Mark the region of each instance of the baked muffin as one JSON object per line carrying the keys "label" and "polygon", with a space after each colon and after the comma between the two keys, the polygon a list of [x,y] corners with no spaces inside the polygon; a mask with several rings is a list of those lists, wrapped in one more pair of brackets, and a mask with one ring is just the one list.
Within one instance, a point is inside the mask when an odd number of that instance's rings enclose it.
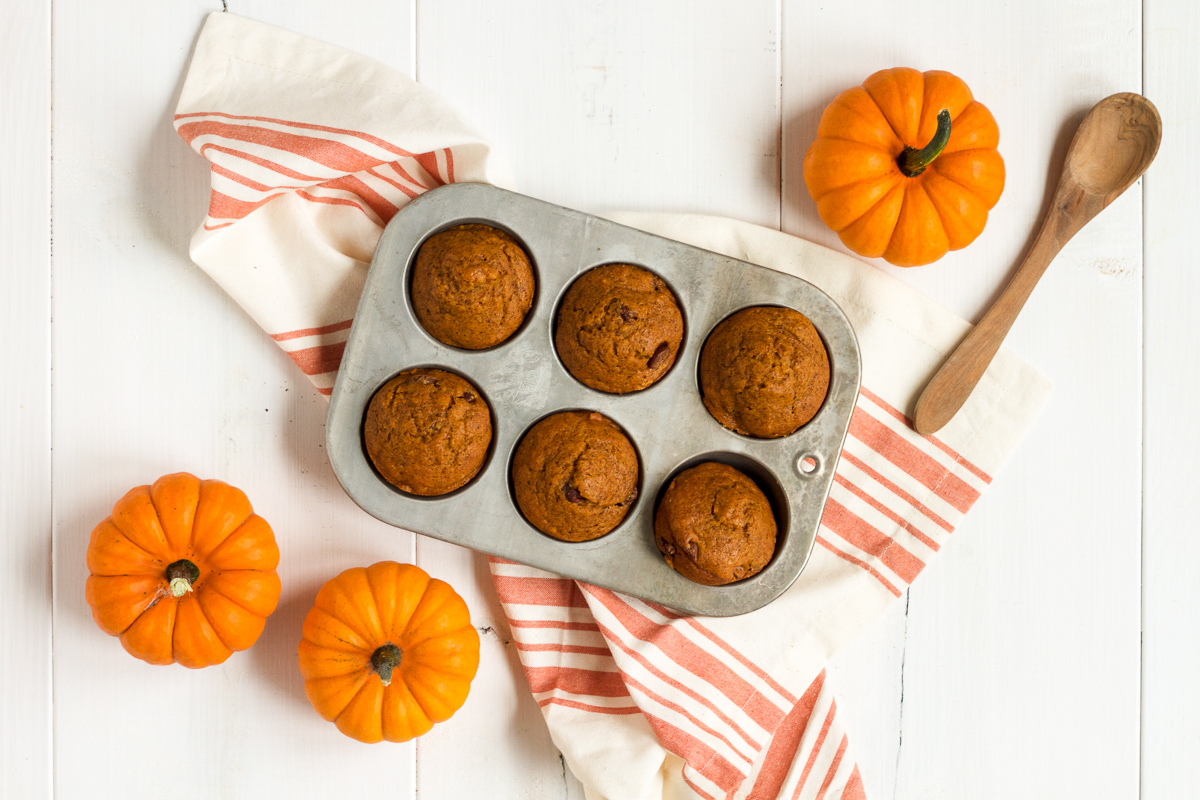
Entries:
{"label": "baked muffin", "polygon": [[579,381],[592,388],[605,392],[621,394],[646,388],[665,375],[675,361],[683,335],[683,319],[675,296],[661,278],[642,268],[624,264],[609,264],[592,269],[577,279],[565,294],[557,315],[555,345],[564,366]]}
{"label": "baked muffin", "polygon": [[527,520],[540,531],[561,540],[577,542],[598,538],[616,528],[627,514],[638,494],[639,467],[636,453],[630,441],[613,422],[599,413],[583,411],[565,411],[542,419],[529,430],[519,444],[513,457],[512,478],[516,503]]}
{"label": "baked muffin", "polygon": [[501,230],[483,224],[465,224],[439,232],[421,245],[413,267],[411,290],[413,309],[421,325],[434,337],[445,344],[469,350],[485,349],[503,343],[518,329],[532,306],[535,283],[530,258],[513,238]]}
{"label": "baked muffin", "polygon": [[777,533],[776,523],[769,501],[752,479],[733,467],[720,463],[706,462],[681,472],[671,483],[662,498],[656,513],[654,526],[656,542],[668,565],[690,580],[707,585],[722,585],[753,576],[765,567],[774,553]]}
{"label": "baked muffin", "polygon": [[473,384],[456,375],[439,369],[417,368],[401,372],[378,390],[369,403],[364,426],[364,443],[371,461],[385,480],[403,491],[420,496],[435,496],[450,492],[468,483],[483,466],[492,437],[492,424],[488,405]]}
{"label": "baked muffin", "polygon": [[700,386],[705,407],[720,424],[740,434],[763,438],[781,437],[796,431],[815,416],[825,399],[830,381],[830,366],[825,346],[811,322],[797,311],[787,308],[761,306],[743,309],[718,324],[704,345],[699,364]]}

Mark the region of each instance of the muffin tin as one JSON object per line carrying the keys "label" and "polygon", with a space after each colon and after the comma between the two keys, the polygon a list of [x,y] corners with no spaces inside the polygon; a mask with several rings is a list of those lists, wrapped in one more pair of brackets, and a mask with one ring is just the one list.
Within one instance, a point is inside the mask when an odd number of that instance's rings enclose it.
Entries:
{"label": "muffin tin", "polygon": [[[389,524],[652,601],[689,614],[728,616],[754,611],[782,594],[800,574],[810,554],[859,389],[861,366],[856,336],[844,314],[824,292],[798,278],[484,184],[450,184],[425,193],[408,204],[389,222],[375,252],[331,398],[326,431],[327,450],[336,476],[350,497],[367,512]],[[741,436],[720,426],[702,405],[696,368],[704,341],[716,324],[737,310],[756,305],[790,306],[808,317],[821,335],[830,357],[831,379],[827,398],[815,418],[791,436],[766,440]],[[631,438],[641,462],[641,494],[620,526],[605,536],[583,543],[562,542],[538,531],[524,519],[513,501],[509,472],[514,449],[526,431],[542,417],[567,408],[598,411],[616,422]],[[576,276],[607,263],[632,263],[656,273],[671,286],[684,313],[686,332],[675,364],[661,380],[644,390],[624,395],[605,394],[581,385],[561,365],[553,345],[554,318],[561,297]],[[383,480],[371,465],[361,439],[365,411],[374,392],[399,371],[416,366],[439,367],[462,375],[478,387],[493,412],[493,443],[486,463],[474,480],[453,493],[428,499],[405,494]],[[484,351],[464,351],[435,341],[416,321],[408,295],[409,269],[422,242],[443,229],[471,222],[489,224],[510,233],[531,256],[538,285],[534,305],[521,328],[505,343]],[[771,502],[780,529],[773,561],[757,575],[725,586],[709,587],[687,580],[666,565],[654,542],[653,519],[658,498],[676,472],[708,459],[732,464],[756,480]]]}

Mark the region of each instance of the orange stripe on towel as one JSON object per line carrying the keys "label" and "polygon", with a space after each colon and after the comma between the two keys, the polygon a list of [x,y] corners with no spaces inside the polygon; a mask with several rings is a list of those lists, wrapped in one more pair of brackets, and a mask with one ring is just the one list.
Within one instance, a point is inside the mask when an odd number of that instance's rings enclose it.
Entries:
{"label": "orange stripe on towel", "polygon": [[339,342],[334,344],[319,346],[286,353],[306,375],[311,376],[336,371],[340,363],[346,344],[345,342]]}

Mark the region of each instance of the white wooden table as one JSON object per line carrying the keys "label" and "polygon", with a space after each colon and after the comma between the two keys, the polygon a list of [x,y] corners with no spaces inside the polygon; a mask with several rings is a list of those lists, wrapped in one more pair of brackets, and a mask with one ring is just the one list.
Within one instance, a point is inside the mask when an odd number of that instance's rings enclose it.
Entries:
{"label": "white wooden table", "polygon": [[[1143,91],[1161,110],[1167,138],[1149,175],[1079,235],[1053,265],[1008,342],[1056,385],[1037,426],[941,556],[888,614],[833,662],[831,674],[870,798],[1189,797],[1200,782],[1200,582],[1194,579],[1200,548],[1190,510],[1200,442],[1195,402],[1200,343],[1187,311],[1200,289],[1187,237],[1200,213],[1200,8],[1191,0],[1015,0],[1005,3],[645,0],[500,3],[476,0],[227,0],[232,11],[356,49],[410,74],[447,97],[495,141],[527,194],[581,209],[692,211],[739,217],[840,248],[803,188],[800,163],[827,101],[879,68],[904,65],[959,74],[998,118],[1008,186],[984,233],[974,245],[924,269],[894,272],[968,319],[976,319],[1019,259],[1045,203],[1048,181],[1083,110],[1113,91]],[[322,451],[325,402],[263,333],[188,259],[185,246],[207,203],[206,164],[175,136],[170,122],[191,46],[212,0],[55,0],[0,2],[0,297],[11,368],[0,393],[0,798],[155,798],[345,797],[385,791],[393,797],[581,798],[530,697],[480,556],[397,531],[366,517],[340,490]],[[127,488],[179,469],[243,486],[281,541],[284,598],[257,646],[200,673],[142,665],[93,625],[83,596],[88,532]],[[294,661],[301,622],[320,583],[343,568],[384,559],[413,560],[462,591],[484,633],[481,668],[465,708],[416,744],[367,747],[345,739],[309,709]]]}

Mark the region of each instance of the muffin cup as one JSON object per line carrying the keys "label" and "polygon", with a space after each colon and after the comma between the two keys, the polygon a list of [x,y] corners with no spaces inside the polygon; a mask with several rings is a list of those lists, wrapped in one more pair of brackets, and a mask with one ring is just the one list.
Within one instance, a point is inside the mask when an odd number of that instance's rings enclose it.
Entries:
{"label": "muffin cup", "polygon": [[367,440],[367,414],[365,409],[362,420],[361,439],[362,451],[378,479],[386,483],[391,490],[404,497],[419,501],[435,500],[457,496],[471,486],[487,469],[495,453],[495,429],[497,420],[489,398],[472,380],[455,369],[433,364],[418,364],[404,367],[389,375],[376,387],[372,390],[367,405],[368,409],[371,401],[392,379],[409,370],[428,369],[437,369],[451,374],[465,381],[486,405],[491,423],[493,434],[488,444],[479,469],[462,485],[440,494],[423,495],[404,490],[389,480],[383,474],[370,455]]}
{"label": "muffin cup", "polygon": [[[610,417],[604,417],[628,441],[636,461],[637,477],[634,487],[636,493],[625,514],[610,530],[587,539],[573,543],[584,544],[619,533],[629,522],[646,492],[643,479],[642,459],[635,440],[624,427]],[[565,408],[554,410],[533,422],[526,430],[522,431],[508,458],[508,486],[510,499],[521,514],[524,521],[549,539],[556,541],[565,541],[539,528],[525,514],[517,500],[516,479],[514,474],[517,452],[528,434],[540,423],[559,414],[573,412],[585,414],[593,413],[592,409],[578,408]]]}
{"label": "muffin cup", "polygon": [[[668,474],[659,488],[654,499],[655,516],[669,487],[682,472],[705,463],[719,463],[734,468],[750,479],[764,495],[770,507],[776,526],[775,550],[769,561],[757,575],[771,568],[780,552],[786,548],[790,527],[790,506],[787,493],[779,479],[773,472],[755,459],[738,452],[722,451],[695,455],[680,464]],[[742,580],[753,580],[754,576]],[[726,586],[743,581],[737,581]]]}

